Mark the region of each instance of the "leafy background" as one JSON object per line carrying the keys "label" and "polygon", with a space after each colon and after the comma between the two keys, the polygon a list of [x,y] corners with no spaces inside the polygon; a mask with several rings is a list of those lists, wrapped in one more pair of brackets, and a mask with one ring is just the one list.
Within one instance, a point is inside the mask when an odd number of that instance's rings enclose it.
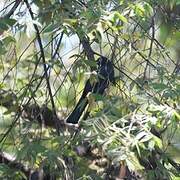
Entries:
{"label": "leafy background", "polygon": [[[136,179],[180,179],[179,138],[179,96],[180,92],[179,79],[179,57],[180,51],[179,36],[180,0],[157,0],[135,1],[113,0],[109,1],[103,0],[72,1],[42,0],[33,0],[15,1],[3,0],[0,6],[0,56],[1,60],[0,69],[1,74],[0,79],[0,125],[0,142],[1,155],[0,176],[5,179],[26,179],[32,177],[62,179],[113,179],[117,178]],[[64,123],[66,118],[73,109],[81,94],[85,83],[88,78],[95,78],[92,71],[97,66],[95,61],[98,57],[98,53],[107,57],[114,63],[116,85],[110,85],[104,96],[90,95],[88,110],[90,114],[88,118],[80,121],[80,128],[70,126]],[[92,48],[96,53],[94,57],[90,56],[87,51],[89,47],[85,47],[83,43],[85,36]],[[53,121],[53,113],[58,114],[58,122]],[[57,134],[58,124],[61,131]]]}

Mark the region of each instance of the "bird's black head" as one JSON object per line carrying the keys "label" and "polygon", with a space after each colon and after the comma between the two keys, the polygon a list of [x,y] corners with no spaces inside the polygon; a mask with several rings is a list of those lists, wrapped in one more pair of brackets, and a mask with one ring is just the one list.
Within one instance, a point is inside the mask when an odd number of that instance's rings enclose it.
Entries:
{"label": "bird's black head", "polygon": [[104,81],[105,80],[107,80],[113,83],[115,82],[114,77],[114,70],[113,63],[105,57],[101,56],[98,60],[97,65],[98,63],[98,73],[101,80],[103,76]]}
{"label": "bird's black head", "polygon": [[102,56],[99,58],[98,57],[97,63],[99,67],[101,66],[105,66],[108,62],[109,61],[106,57]]}

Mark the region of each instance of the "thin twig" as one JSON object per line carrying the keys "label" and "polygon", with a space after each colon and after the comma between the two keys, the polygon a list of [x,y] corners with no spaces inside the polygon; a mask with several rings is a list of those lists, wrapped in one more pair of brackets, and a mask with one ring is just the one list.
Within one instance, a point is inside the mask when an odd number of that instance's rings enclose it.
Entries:
{"label": "thin twig", "polygon": [[13,14],[19,5],[22,1],[23,0],[16,0],[15,3],[11,9],[3,18],[10,18],[11,14],[12,16]]}
{"label": "thin twig", "polygon": [[[50,83],[49,78],[48,71],[47,69],[45,57],[44,50],[42,43],[41,36],[40,37],[40,32],[37,25],[35,24],[33,24],[36,32],[37,38],[37,39],[41,53],[41,55],[43,63],[44,72],[47,86],[47,88],[49,92],[50,100],[51,100],[52,110],[54,114],[54,116],[53,120],[56,125],[57,134],[59,135],[59,129],[58,125],[56,121],[57,117],[55,104],[53,98],[53,96]],[[24,2],[25,2],[28,9],[31,17],[33,21],[34,17],[32,10],[28,1],[29,0],[24,0]]]}
{"label": "thin twig", "polygon": [[[154,15],[152,18],[152,22],[151,26],[152,30],[152,35],[150,45],[148,57],[149,60],[151,57],[153,46],[155,34],[154,21]],[[146,77],[146,73],[149,63],[147,60],[144,72],[144,80]]]}

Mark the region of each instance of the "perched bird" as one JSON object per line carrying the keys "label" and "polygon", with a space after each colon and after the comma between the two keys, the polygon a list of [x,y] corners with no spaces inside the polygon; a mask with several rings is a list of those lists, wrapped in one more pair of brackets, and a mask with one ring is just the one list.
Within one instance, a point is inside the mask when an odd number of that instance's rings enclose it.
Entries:
{"label": "perched bird", "polygon": [[88,79],[86,83],[82,94],[77,104],[72,112],[69,116],[66,121],[68,123],[77,124],[81,116],[85,109],[88,104],[88,100],[87,97],[88,93],[96,93],[102,95],[107,87],[108,87],[110,82],[113,83],[115,83],[114,74],[114,70],[112,62],[105,57],[101,56],[97,61],[98,68],[97,69],[97,82],[93,84],[93,83],[90,82],[90,79]]}

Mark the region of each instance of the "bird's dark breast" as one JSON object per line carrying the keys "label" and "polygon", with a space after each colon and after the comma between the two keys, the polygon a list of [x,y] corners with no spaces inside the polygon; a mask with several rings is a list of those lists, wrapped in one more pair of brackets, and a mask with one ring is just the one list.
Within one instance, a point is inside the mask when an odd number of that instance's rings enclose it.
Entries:
{"label": "bird's dark breast", "polygon": [[98,60],[98,70],[97,74],[99,74],[99,80],[110,81],[108,82],[114,83],[115,80],[114,75],[114,70],[112,62],[105,57],[100,57]]}

